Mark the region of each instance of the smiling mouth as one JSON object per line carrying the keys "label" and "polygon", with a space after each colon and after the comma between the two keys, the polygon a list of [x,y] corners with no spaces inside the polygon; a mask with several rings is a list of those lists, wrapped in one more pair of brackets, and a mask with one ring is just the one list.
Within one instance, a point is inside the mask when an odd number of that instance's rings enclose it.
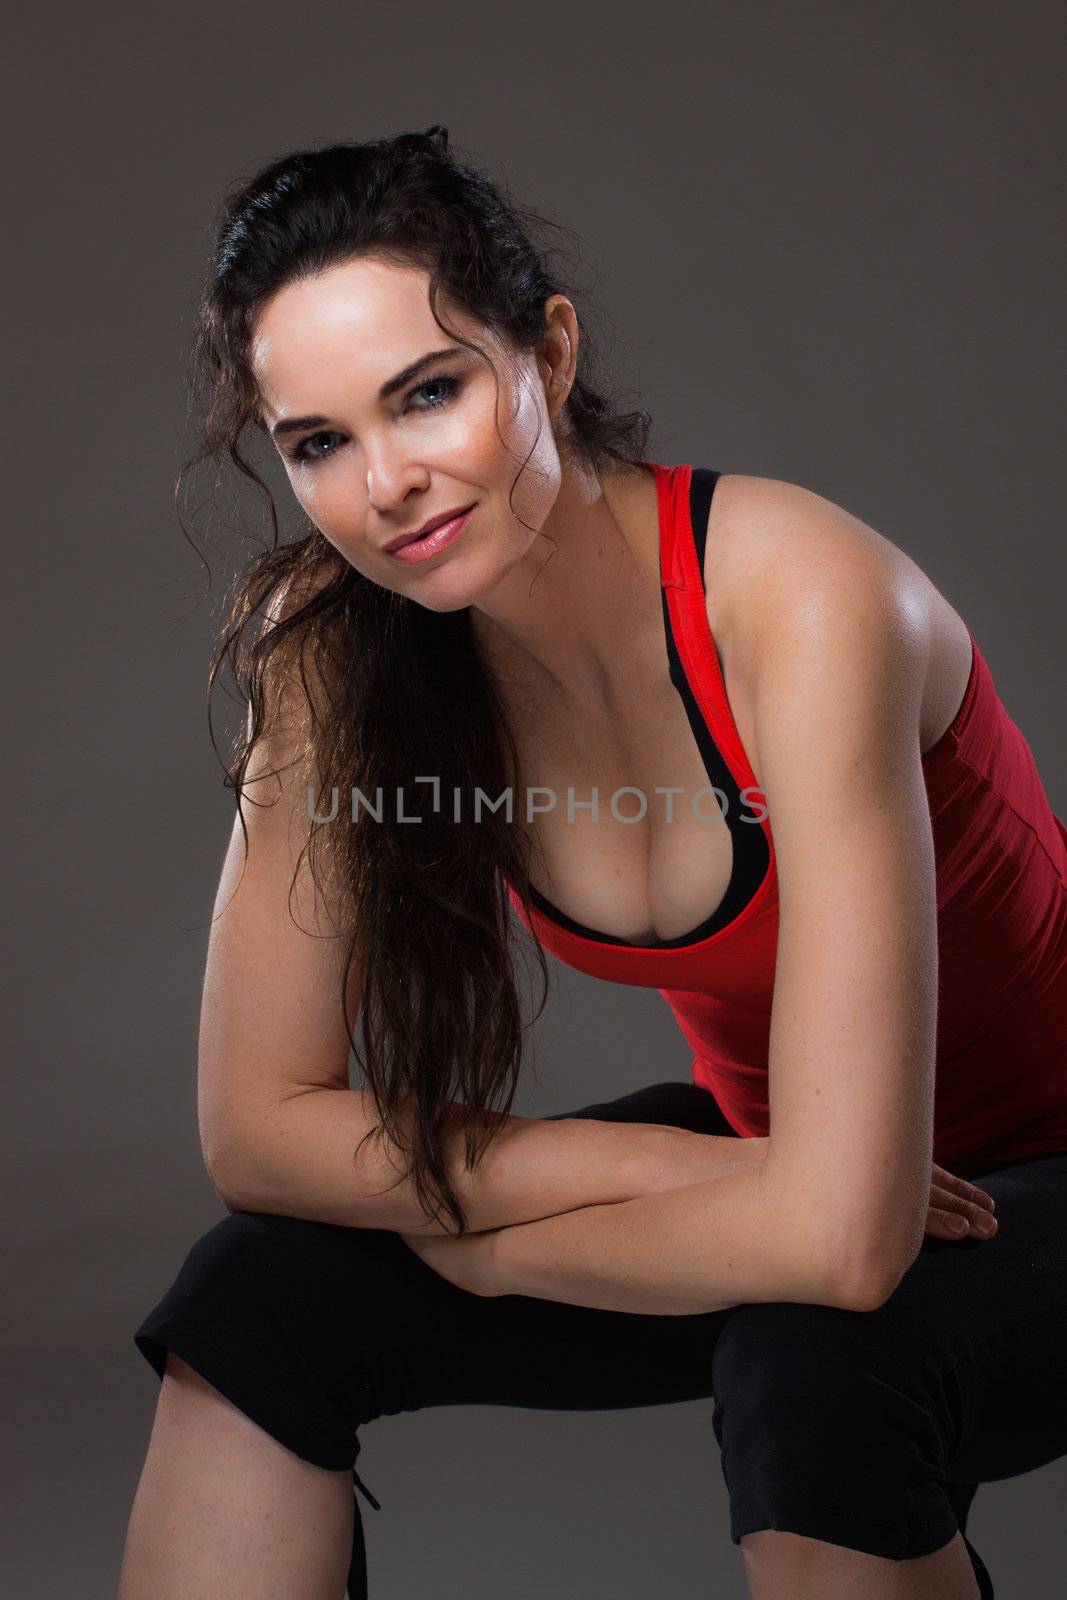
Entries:
{"label": "smiling mouth", "polygon": [[425,538],[450,522],[455,521],[473,509],[474,502],[469,505],[459,508],[431,521],[430,525],[415,533],[400,536],[389,542],[383,547],[385,551],[391,553],[421,539]]}

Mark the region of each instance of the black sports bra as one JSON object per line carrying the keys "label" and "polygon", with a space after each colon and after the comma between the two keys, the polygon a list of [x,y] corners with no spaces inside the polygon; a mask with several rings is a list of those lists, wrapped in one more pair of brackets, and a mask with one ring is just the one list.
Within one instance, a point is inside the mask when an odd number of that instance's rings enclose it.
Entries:
{"label": "black sports bra", "polygon": [[[555,907],[531,884],[530,899],[546,918],[572,934],[602,943],[633,949],[678,949],[700,942],[735,920],[758,892],[769,868],[770,852],[767,837],[722,756],[701,713],[673,633],[663,571],[664,536],[661,511],[660,552],[661,599],[670,678],[681,697],[709,779],[726,797],[724,819],[730,831],[733,848],[731,874],[724,896],[713,912],[699,926],[677,937],[638,944],[587,927]],[[693,541],[703,588],[704,563],[710,505],[719,473],[710,469],[693,468],[690,481],[688,527],[682,535]]]}

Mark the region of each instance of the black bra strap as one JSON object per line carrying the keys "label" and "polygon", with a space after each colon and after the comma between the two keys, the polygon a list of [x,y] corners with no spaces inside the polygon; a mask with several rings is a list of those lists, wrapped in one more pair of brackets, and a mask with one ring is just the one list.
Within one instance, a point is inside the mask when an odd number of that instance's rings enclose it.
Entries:
{"label": "black bra strap", "polygon": [[704,583],[705,558],[708,522],[712,497],[720,473],[711,469],[693,467],[691,475],[689,502],[691,523],[702,587]]}

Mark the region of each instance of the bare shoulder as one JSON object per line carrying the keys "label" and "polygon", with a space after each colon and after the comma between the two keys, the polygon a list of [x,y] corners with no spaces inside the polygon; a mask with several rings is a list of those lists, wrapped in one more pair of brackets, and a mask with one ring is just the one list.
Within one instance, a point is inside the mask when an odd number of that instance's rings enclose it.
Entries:
{"label": "bare shoulder", "polygon": [[849,563],[886,569],[920,588],[927,581],[915,563],[900,547],[847,509],[811,489],[790,481],[738,474],[723,474],[716,486],[709,516],[705,571],[707,595],[716,597],[731,623],[742,622],[758,605],[770,576],[783,576],[794,582]]}
{"label": "bare shoulder", "polygon": [[854,584],[858,595],[870,582],[879,584],[912,617],[928,661],[922,718],[922,746],[925,752],[948,726],[963,696],[970,670],[970,638],[964,621],[907,551],[849,510],[811,489],[791,481],[740,474],[723,474],[717,482],[710,509],[704,571],[709,621],[726,672],[731,672],[738,703],[738,722],[747,716],[761,627],[773,603],[780,609],[783,594],[796,606],[815,605],[828,590]]}

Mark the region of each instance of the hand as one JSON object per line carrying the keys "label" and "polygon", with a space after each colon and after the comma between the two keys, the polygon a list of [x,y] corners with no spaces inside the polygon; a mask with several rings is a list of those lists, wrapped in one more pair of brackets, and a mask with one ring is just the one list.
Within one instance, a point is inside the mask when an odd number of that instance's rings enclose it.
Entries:
{"label": "hand", "polygon": [[[952,1239],[993,1237],[997,1230],[993,1199],[987,1192],[933,1163],[930,1201],[926,1231],[931,1236]],[[989,1218],[993,1224],[989,1233],[984,1234],[974,1226],[977,1219]]]}
{"label": "hand", "polygon": [[399,1237],[437,1274],[460,1289],[483,1297],[495,1295],[488,1273],[490,1244],[493,1234],[500,1230],[487,1230],[458,1236],[453,1234],[399,1233]]}
{"label": "hand", "polygon": [[[999,1226],[994,1213],[995,1202],[987,1192],[932,1162],[931,1190],[925,1233],[935,1237],[950,1239],[994,1237]],[[764,1158],[768,1141],[766,1137],[738,1140],[739,1145],[757,1147],[749,1153],[759,1160]],[[975,1220],[988,1217],[992,1223],[990,1232],[984,1233],[974,1227]]]}

